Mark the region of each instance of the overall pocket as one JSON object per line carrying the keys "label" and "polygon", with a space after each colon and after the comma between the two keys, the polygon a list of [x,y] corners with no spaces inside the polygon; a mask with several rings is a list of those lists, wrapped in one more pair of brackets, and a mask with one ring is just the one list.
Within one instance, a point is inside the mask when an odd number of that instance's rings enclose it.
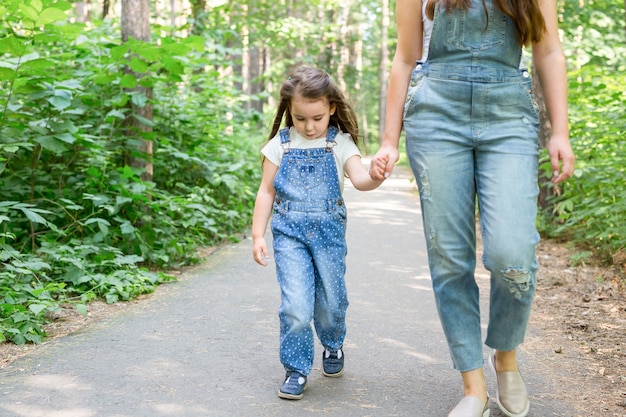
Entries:
{"label": "overall pocket", "polygon": [[503,45],[506,37],[507,22],[507,17],[496,9],[495,2],[488,2],[486,14],[481,5],[476,8],[465,10],[452,10],[448,16],[446,24],[446,44],[459,48],[469,50],[485,50]]}

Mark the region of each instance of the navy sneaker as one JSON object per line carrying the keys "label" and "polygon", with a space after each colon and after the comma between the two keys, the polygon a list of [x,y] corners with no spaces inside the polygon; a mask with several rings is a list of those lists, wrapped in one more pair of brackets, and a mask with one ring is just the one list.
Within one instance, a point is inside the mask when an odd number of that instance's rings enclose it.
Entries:
{"label": "navy sneaker", "polygon": [[307,382],[307,377],[303,375],[296,371],[287,372],[286,377],[278,392],[278,397],[285,399],[298,400],[303,398],[304,392],[306,388]]}
{"label": "navy sneaker", "polygon": [[338,377],[342,375],[344,370],[344,355],[342,349],[340,349],[335,352],[330,351],[325,348],[323,355],[323,375],[329,377]]}

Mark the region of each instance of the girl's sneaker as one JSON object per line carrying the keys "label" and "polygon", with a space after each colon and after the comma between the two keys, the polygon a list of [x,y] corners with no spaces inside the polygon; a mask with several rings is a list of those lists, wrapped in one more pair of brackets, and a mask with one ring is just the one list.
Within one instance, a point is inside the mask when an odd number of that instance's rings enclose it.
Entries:
{"label": "girl's sneaker", "polygon": [[338,377],[342,375],[344,370],[344,355],[341,348],[335,352],[332,352],[326,349],[324,350],[323,357],[323,375],[329,377]]}
{"label": "girl's sneaker", "polygon": [[304,392],[306,388],[307,382],[307,377],[303,375],[296,371],[290,371],[286,373],[286,378],[280,388],[278,392],[278,397],[285,399],[298,400],[303,398]]}

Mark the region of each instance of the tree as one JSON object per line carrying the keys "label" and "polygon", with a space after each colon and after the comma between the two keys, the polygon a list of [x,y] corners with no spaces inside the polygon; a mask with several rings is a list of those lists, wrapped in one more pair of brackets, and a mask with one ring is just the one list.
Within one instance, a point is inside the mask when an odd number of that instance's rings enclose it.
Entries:
{"label": "tree", "polygon": [[380,90],[379,105],[379,141],[382,140],[384,129],[384,121],[386,110],[387,86],[389,59],[388,36],[389,20],[389,0],[382,0],[381,13],[382,11],[381,40],[381,57],[379,71],[379,86]]}
{"label": "tree", "polygon": [[[129,166],[142,170],[142,180],[151,181],[153,177],[152,153],[153,149],[151,140],[147,139],[145,134],[152,131],[151,123],[153,118],[152,95],[152,88],[141,84],[142,74],[132,70],[130,65],[125,68],[126,73],[134,76],[138,81],[135,87],[128,89],[128,93],[131,97],[129,104],[129,111],[124,124],[129,143],[137,142],[138,146],[129,146],[125,161]],[[149,23],[150,9],[148,0],[122,0],[121,28],[122,42],[127,42],[131,39],[150,42],[150,27]],[[131,59],[136,58],[131,55]]]}

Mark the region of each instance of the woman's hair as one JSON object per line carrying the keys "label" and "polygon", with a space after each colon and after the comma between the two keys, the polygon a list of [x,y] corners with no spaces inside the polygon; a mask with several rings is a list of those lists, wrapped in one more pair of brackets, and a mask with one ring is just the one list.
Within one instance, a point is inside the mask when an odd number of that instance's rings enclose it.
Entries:
{"label": "woman's hair", "polygon": [[[546,30],[545,22],[539,4],[541,0],[494,0],[499,10],[511,18],[516,26],[518,44],[526,46],[541,40]],[[432,20],[434,16],[435,7],[443,5],[448,12],[453,8],[469,9],[472,0],[422,0],[428,1],[427,8],[427,16]],[[485,0],[482,0],[483,6],[486,10]]]}
{"label": "woman's hair", "polygon": [[328,101],[329,106],[335,105],[336,109],[334,113],[330,118],[329,125],[338,127],[342,132],[350,134],[354,142],[358,145],[358,124],[355,112],[343,93],[331,78],[329,74],[322,70],[308,67],[297,67],[282,84],[280,90],[280,100],[269,138],[271,140],[276,134],[280,127],[284,115],[286,127],[294,126],[290,111],[292,100],[297,96],[314,100],[320,99]]}

